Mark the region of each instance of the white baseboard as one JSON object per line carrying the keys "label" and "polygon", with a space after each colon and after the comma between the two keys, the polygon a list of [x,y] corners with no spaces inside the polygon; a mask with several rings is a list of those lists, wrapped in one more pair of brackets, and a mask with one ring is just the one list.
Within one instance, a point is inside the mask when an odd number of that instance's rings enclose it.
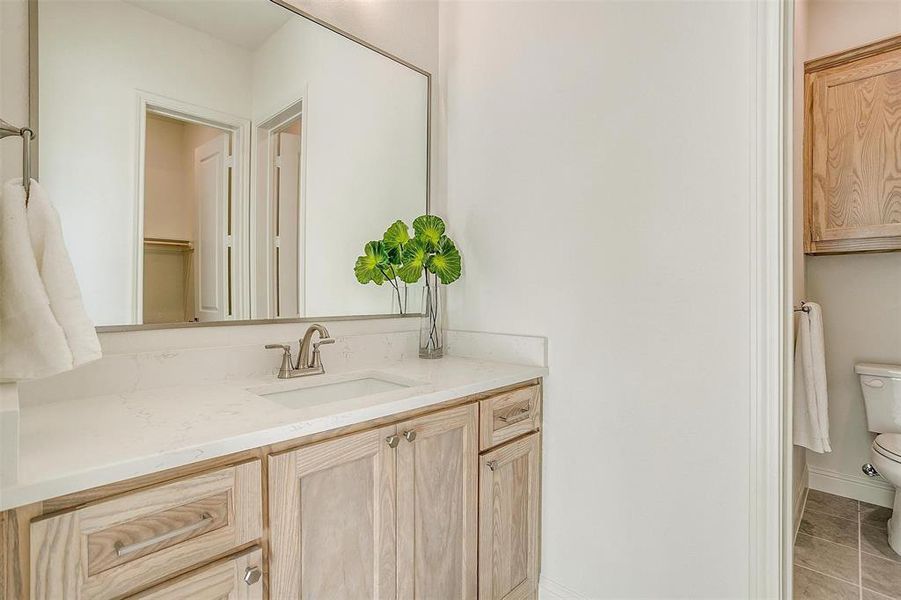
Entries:
{"label": "white baseboard", "polygon": [[883,479],[870,478],[863,475],[855,476],[815,467],[809,465],[809,488],[862,501],[881,506],[892,507],[895,493],[894,487]]}
{"label": "white baseboard", "polygon": [[539,600],[587,600],[587,597],[578,593],[564,585],[542,576],[539,582]]}

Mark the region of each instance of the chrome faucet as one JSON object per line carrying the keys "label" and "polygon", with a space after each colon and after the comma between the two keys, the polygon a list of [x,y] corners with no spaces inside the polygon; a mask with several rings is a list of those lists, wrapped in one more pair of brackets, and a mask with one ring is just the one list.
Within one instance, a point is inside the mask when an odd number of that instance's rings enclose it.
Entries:
{"label": "chrome faucet", "polygon": [[[325,373],[321,360],[320,346],[334,343],[335,339],[330,337],[326,328],[319,324],[313,324],[308,328],[300,342],[299,356],[296,363],[292,360],[291,346],[281,344],[266,344],[265,349],[281,349],[283,352],[281,365],[278,374],[278,378],[284,379]],[[314,333],[320,334],[317,342],[312,342]]]}

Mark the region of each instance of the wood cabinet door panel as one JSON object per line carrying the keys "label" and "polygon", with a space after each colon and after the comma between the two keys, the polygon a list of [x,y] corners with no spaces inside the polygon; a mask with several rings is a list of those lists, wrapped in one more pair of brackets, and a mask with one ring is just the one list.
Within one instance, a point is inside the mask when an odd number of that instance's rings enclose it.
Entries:
{"label": "wood cabinet door panel", "polygon": [[270,596],[275,599],[352,598],[394,598],[396,589],[395,500],[395,452],[385,440],[396,431],[393,426],[366,431],[315,444],[290,452],[270,457]]}
{"label": "wood cabinet door panel", "polygon": [[808,251],[876,250],[896,248],[901,241],[901,48],[807,74],[805,88],[808,97],[805,168],[809,170],[805,177],[807,203]]}
{"label": "wood cabinet door panel", "polygon": [[539,458],[540,446],[538,433],[534,433],[483,454],[480,460],[479,544],[479,598],[483,600],[507,600],[536,597],[538,582],[539,550]]}
{"label": "wood cabinet door panel", "polygon": [[398,599],[439,598],[445,600],[477,598],[478,409],[476,403],[446,410],[402,423],[398,427],[400,442],[397,453],[398,585]]}

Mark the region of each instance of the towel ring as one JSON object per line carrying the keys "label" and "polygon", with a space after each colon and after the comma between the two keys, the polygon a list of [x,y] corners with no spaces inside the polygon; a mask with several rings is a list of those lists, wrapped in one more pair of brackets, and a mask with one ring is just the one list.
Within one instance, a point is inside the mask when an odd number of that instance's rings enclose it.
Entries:
{"label": "towel ring", "polygon": [[795,312],[800,312],[809,313],[810,311],[810,307],[806,305],[806,301],[802,301],[799,307],[794,307],[793,310]]}
{"label": "towel ring", "polygon": [[0,139],[12,136],[19,136],[22,140],[22,184],[25,190],[26,204],[26,208],[30,195],[31,171],[31,142],[36,137],[34,131],[27,127],[21,128],[16,127],[0,118]]}

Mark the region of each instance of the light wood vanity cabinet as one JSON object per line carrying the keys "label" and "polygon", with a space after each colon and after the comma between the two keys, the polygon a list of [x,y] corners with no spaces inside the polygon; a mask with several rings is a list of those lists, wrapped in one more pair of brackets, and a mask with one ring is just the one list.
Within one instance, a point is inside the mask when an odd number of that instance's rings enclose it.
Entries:
{"label": "light wood vanity cabinet", "polygon": [[481,394],[338,430],[253,450],[0,513],[0,597],[19,600],[99,599],[129,597],[157,600],[183,599],[292,600],[303,598],[371,598],[512,599],[537,597],[539,562],[540,442],[541,388],[537,381]]}
{"label": "light wood vanity cabinet", "polygon": [[805,251],[810,254],[895,250],[901,249],[901,106],[901,36],[811,61],[805,63],[804,174],[805,221]]}

